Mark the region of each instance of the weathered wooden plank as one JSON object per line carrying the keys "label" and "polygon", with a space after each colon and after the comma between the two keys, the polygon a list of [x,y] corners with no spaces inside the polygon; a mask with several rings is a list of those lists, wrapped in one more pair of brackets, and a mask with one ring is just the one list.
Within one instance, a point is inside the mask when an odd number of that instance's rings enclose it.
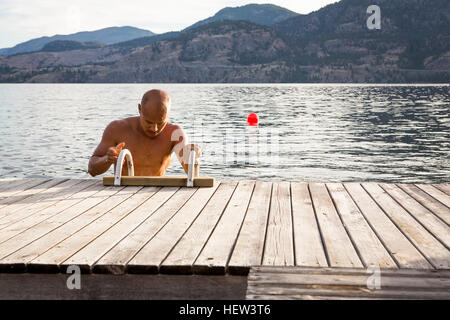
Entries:
{"label": "weathered wooden plank", "polygon": [[100,181],[96,180],[86,180],[71,189],[72,194],[67,197],[68,198],[62,200],[51,206],[44,209],[37,214],[29,216],[16,222],[9,225],[2,229],[0,235],[0,243],[5,241],[16,235],[37,224],[55,215],[78,202],[82,201],[84,198],[77,193],[96,184],[100,186]]}
{"label": "weathered wooden plank", "polygon": [[234,244],[236,243],[239,232],[246,214],[250,199],[255,185],[255,181],[240,181],[234,193],[213,232],[201,252],[194,263],[193,268],[194,273],[201,274],[225,274],[228,261],[232,253]]}
{"label": "weathered wooden plank", "polygon": [[[66,239],[79,232],[90,225],[95,221],[106,215],[109,215],[110,211],[137,192],[141,188],[137,187],[126,187],[119,192],[106,199],[95,207],[91,209],[86,213],[75,218],[45,235],[27,246],[25,250],[29,250],[26,256],[26,262],[27,270],[31,272],[56,272],[60,271],[59,266],[51,261],[49,263],[39,262],[32,262],[37,258],[54,247],[60,245]],[[57,256],[59,252],[57,250],[55,254]],[[56,256],[55,260],[59,258]],[[49,257],[51,260],[52,256]]]}
{"label": "weathered wooden plank", "polygon": [[[211,188],[200,188],[183,206],[167,224],[139,251],[147,255],[146,265],[149,269],[158,270],[161,263],[173,247],[190,226],[207,203],[216,190],[218,185]],[[120,274],[125,273],[126,263],[129,259],[127,254],[123,259],[119,246],[116,246],[100,259],[96,262],[93,268],[93,272]]]}
{"label": "weathered wooden plank", "polygon": [[290,299],[313,300],[353,300],[363,300],[367,299],[374,300],[385,300],[390,299],[403,300],[407,299],[416,300],[446,300],[450,298],[450,293],[443,291],[435,291],[417,290],[409,291],[404,289],[394,290],[371,290],[366,287],[354,287],[347,289],[341,287],[335,288],[324,287],[306,288],[300,286],[292,285],[285,286],[274,284],[272,285],[252,286],[247,290],[246,299],[263,299],[272,300],[279,299],[283,300]]}
{"label": "weathered wooden plank", "polygon": [[269,215],[265,243],[262,265],[284,265],[291,266],[295,264],[293,237],[293,231],[292,216],[290,196],[290,182],[273,182],[272,195]]}
{"label": "weathered wooden plank", "polygon": [[[133,273],[137,273],[150,272],[154,273],[158,272],[158,268],[155,266],[150,266],[148,263],[149,257],[149,253],[151,256],[151,252],[145,250],[138,253],[130,260],[128,264],[128,268],[129,272]],[[168,251],[166,254],[167,255]]]}
{"label": "weathered wooden plank", "polygon": [[301,266],[321,266],[326,267],[328,265],[321,237],[308,188],[308,183],[292,182],[291,185],[291,196],[293,215],[294,241],[296,265]]}
{"label": "weathered wooden plank", "polygon": [[[8,240],[0,244],[0,269],[10,270],[12,268],[24,269],[26,263],[42,253],[44,248],[48,249],[68,236],[78,230],[74,227],[81,227],[91,222],[105,213],[116,204],[122,202],[120,197],[111,198],[125,187],[118,188],[112,187],[96,186],[94,187],[98,192],[73,206],[65,210],[61,213],[48,219]],[[130,194],[125,191],[127,197]],[[58,229],[59,228],[58,232],[52,232]]]}
{"label": "weathered wooden plank", "polygon": [[19,180],[23,180],[25,178],[11,177],[2,177],[4,178],[0,178],[0,184],[4,182],[15,181]]}
{"label": "weathered wooden plank", "polygon": [[7,192],[14,193],[12,192],[17,191],[17,189],[21,188],[20,186],[26,183],[28,183],[32,181],[38,181],[38,180],[42,182],[48,181],[50,179],[28,179],[24,178],[22,179],[8,180],[4,180],[0,182],[0,198],[3,198],[7,197]]}
{"label": "weathered wooden plank", "polygon": [[221,216],[236,187],[237,182],[222,182],[215,193],[194,222],[189,228],[160,266],[160,272],[165,273],[171,273],[188,274],[193,273],[193,265],[196,259]]}
{"label": "weathered wooden plank", "polygon": [[450,224],[450,209],[432,197],[427,193],[421,189],[420,189],[414,185],[410,184],[397,184],[398,187],[402,189],[406,193],[432,212],[441,219],[448,225]]}
{"label": "weathered wooden plank", "polygon": [[63,182],[68,179],[51,179],[44,182],[40,181],[32,181],[28,184],[21,186],[26,189],[19,191],[13,193],[15,194],[10,195],[6,198],[0,201],[0,213],[4,213],[7,207],[17,203],[18,206],[24,203],[27,204],[27,198],[46,190],[51,187]]}
{"label": "weathered wooden plank", "polygon": [[[165,176],[161,177],[157,176],[124,176],[121,180],[121,185],[134,186],[155,186],[178,187],[186,187],[187,183],[187,176],[181,176],[179,177],[175,176]],[[215,180],[213,177],[195,177],[193,183],[195,187],[210,187],[214,186]],[[106,186],[110,186],[114,185],[114,177],[110,176],[104,176],[103,179],[103,184]]]}
{"label": "weathered wooden plank", "polygon": [[423,256],[412,244],[389,218],[378,206],[376,203],[362,187],[359,183],[345,183],[344,186],[351,196],[368,222],[372,227],[401,269],[402,268],[408,268],[429,269],[433,268]]}
{"label": "weathered wooden plank", "polygon": [[397,268],[397,265],[364,218],[364,217],[347,192],[342,184],[338,183],[328,183],[327,186],[334,201],[337,210],[340,215],[343,222],[354,243],[357,248],[365,267],[372,266],[377,266],[381,268]]}
{"label": "weathered wooden plank", "polygon": [[353,245],[340,219],[327,190],[325,184],[321,183],[310,183],[309,185],[312,199],[319,225],[322,235],[326,251],[328,255],[329,263],[332,266],[343,267],[363,267],[363,266]]}
{"label": "weathered wooden plank", "polygon": [[405,210],[397,203],[377,184],[370,184],[364,183],[362,187],[367,191],[383,210],[402,231],[414,244],[435,268],[442,269],[450,269],[450,253],[448,249],[437,240]]}
{"label": "weathered wooden plank", "polygon": [[71,194],[73,188],[76,188],[77,184],[79,184],[83,181],[79,179],[71,179],[49,188],[28,198],[27,199],[26,203],[14,203],[0,210],[0,229],[34,214],[48,207],[65,198]]}
{"label": "weathered wooden plank", "polygon": [[[249,275],[249,283],[254,282],[260,285],[266,284],[287,285],[313,286],[316,288],[320,286],[353,287],[362,287],[367,289],[367,286],[376,274],[370,273],[363,275],[333,274],[324,274],[294,273],[273,273],[261,272]],[[446,290],[450,295],[450,278],[444,277],[436,277],[416,276],[412,277],[384,275],[380,277],[380,286],[384,289],[392,289],[427,290]]]}
{"label": "weathered wooden plank", "polygon": [[[95,272],[112,273],[125,273],[126,266],[125,262],[129,260],[130,251],[121,252],[116,245],[120,246],[120,241],[124,241],[124,244],[128,244],[132,251],[136,244],[134,243],[127,243],[125,239],[134,230],[151,216],[157,214],[157,210],[169,200],[175,193],[179,189],[174,187],[170,188],[146,187],[148,193],[151,189],[152,196],[146,201],[122,220],[114,225],[113,227],[101,235],[63,263],[63,266],[74,264],[78,265],[84,270],[94,271],[94,264],[99,263],[101,266],[95,270]],[[113,260],[115,264],[107,265],[98,261],[109,261],[109,258]],[[122,255],[125,261],[119,261]]]}
{"label": "weathered wooden plank", "polygon": [[440,190],[436,188],[431,185],[421,184],[417,184],[415,185],[424,191],[443,204],[449,208],[450,208],[450,196],[446,194]]}
{"label": "weathered wooden plank", "polygon": [[[68,259],[68,263],[64,263],[63,269],[68,265],[77,265],[85,270],[91,271],[80,263],[76,263],[72,261],[82,262],[72,258],[73,254],[77,255],[94,241],[103,236],[104,232],[110,232],[117,224],[125,220],[128,215],[150,197],[152,196],[157,189],[150,190],[142,187],[130,187],[126,189],[137,191],[133,195],[109,211],[108,214],[102,216],[76,233],[70,236],[33,260],[28,265],[29,269],[37,269],[41,266],[52,265],[60,266],[64,261]],[[113,245],[122,239],[115,234],[116,238],[110,239]]]}
{"label": "weathered wooden plank", "polygon": [[[262,273],[291,274],[312,274],[319,275],[323,274],[346,275],[358,275],[362,276],[370,274],[374,274],[375,269],[351,268],[323,267],[303,267],[293,266],[279,267],[257,266],[253,266],[248,277],[252,277],[252,274],[260,272]],[[378,268],[381,276],[411,277],[422,276],[425,270],[427,273],[427,278],[441,278],[443,277],[450,278],[450,270],[424,269],[392,269]]]}
{"label": "weathered wooden plank", "polygon": [[[171,197],[166,197],[163,204],[151,215],[136,228],[122,239],[115,239],[116,244],[106,255],[106,259],[112,258],[116,261],[120,261],[121,269],[124,272],[128,262],[171,218],[192,195],[197,189],[189,188],[168,187],[163,189],[172,193]],[[63,264],[67,265],[77,261],[77,257],[73,257]]]}
{"label": "weathered wooden plank", "polygon": [[380,184],[381,187],[388,193],[413,216],[431,233],[445,245],[448,250],[450,246],[450,228],[443,221],[438,218],[431,212],[410,196],[401,189],[394,185],[388,184]]}
{"label": "weathered wooden plank", "polygon": [[52,179],[25,179],[22,181],[16,181],[6,184],[4,184],[0,194],[2,201],[6,198],[15,195],[28,189],[36,186],[43,183],[50,181]]}
{"label": "weathered wooden plank", "polygon": [[377,299],[375,298],[353,297],[344,297],[328,296],[296,295],[274,295],[266,294],[268,295],[262,294],[260,295],[248,294],[245,299],[248,300],[394,300],[387,298],[381,298]]}
{"label": "weathered wooden plank", "polygon": [[450,184],[433,184],[434,187],[447,194],[448,195],[450,195]]}
{"label": "weathered wooden plank", "polygon": [[81,275],[81,290],[68,290],[67,283],[70,274],[35,274],[31,273],[13,274],[0,273],[0,300],[126,300],[172,300],[176,299],[187,300],[244,300],[248,280],[243,276],[230,276],[222,277],[202,275],[147,275],[128,275],[119,276],[106,274],[86,275]]}
{"label": "weathered wooden plank", "polygon": [[252,265],[261,265],[263,255],[265,236],[270,205],[272,186],[271,182],[256,181],[254,190],[249,205],[245,219],[238,237],[237,241],[228,265],[228,270],[229,274],[246,275]]}
{"label": "weathered wooden plank", "polygon": [[434,270],[412,270],[390,269],[379,269],[377,273],[370,270],[343,268],[313,268],[291,267],[278,268],[261,266],[251,269],[248,279],[246,298],[259,297],[273,297],[278,299],[286,296],[293,299],[341,299],[345,298],[374,299],[448,299],[450,295],[450,271]]}

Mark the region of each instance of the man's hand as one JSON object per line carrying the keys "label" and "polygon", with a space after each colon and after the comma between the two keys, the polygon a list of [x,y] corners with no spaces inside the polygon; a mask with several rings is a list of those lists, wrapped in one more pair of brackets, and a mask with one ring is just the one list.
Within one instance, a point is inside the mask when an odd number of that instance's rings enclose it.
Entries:
{"label": "man's hand", "polygon": [[190,150],[194,150],[196,153],[195,159],[197,159],[201,156],[202,152],[202,148],[201,145],[197,144],[191,144],[187,145],[190,146]]}
{"label": "man's hand", "polygon": [[186,144],[180,152],[180,157],[182,158],[182,162],[186,164],[187,165],[189,161],[190,152],[193,150],[194,150],[196,154],[195,157],[196,160],[201,156],[202,152],[202,147],[198,144]]}
{"label": "man's hand", "polygon": [[125,145],[125,142],[122,142],[117,145],[117,146],[109,148],[106,155],[107,157],[107,162],[110,164],[114,164],[117,162],[118,158],[119,155]]}

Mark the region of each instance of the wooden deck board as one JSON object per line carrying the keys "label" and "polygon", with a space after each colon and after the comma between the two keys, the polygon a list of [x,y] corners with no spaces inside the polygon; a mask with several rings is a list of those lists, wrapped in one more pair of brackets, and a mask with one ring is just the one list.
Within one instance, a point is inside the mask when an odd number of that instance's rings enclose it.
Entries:
{"label": "wooden deck board", "polygon": [[[150,186],[181,187],[185,187],[187,184],[187,176],[167,176],[163,177],[155,176],[125,176],[121,178],[121,185],[128,186]],[[194,177],[193,182],[194,187],[213,187],[215,183],[215,179],[212,177]],[[103,184],[106,186],[110,186],[114,185],[114,176],[104,176],[103,179]]]}
{"label": "wooden deck board", "polygon": [[419,203],[398,187],[394,185],[384,184],[379,185],[387,192],[406,210],[420,223],[432,234],[446,246],[447,250],[450,248],[450,227],[426,208]]}
{"label": "wooden deck board", "polygon": [[[96,192],[75,205],[65,210],[56,216],[46,220],[8,240],[0,244],[0,268],[25,268],[27,262],[38,256],[50,247],[62,240],[59,235],[51,232],[59,228],[58,234],[65,231],[69,235],[76,232],[73,228],[76,224],[80,224],[84,221],[87,223],[102,214],[108,211],[104,201],[124,189],[123,187],[115,188],[113,187],[105,188],[99,184],[93,188]],[[89,191],[80,193],[89,193]]]}
{"label": "wooden deck board", "polygon": [[381,268],[397,268],[396,264],[377,236],[366,221],[364,217],[345,189],[342,184],[336,183],[329,183],[327,185],[338,212],[352,239],[354,244],[358,250],[365,267],[372,266],[377,266]]}
{"label": "wooden deck board", "polygon": [[272,183],[268,182],[256,181],[255,188],[246,213],[245,219],[240,232],[228,266],[228,271],[230,274],[243,275],[247,275],[251,266],[260,265],[262,261],[265,237],[272,189]]}
{"label": "wooden deck board", "polygon": [[435,238],[402,207],[388,194],[378,185],[374,184],[368,184],[364,183],[363,186],[377,202],[383,210],[410,240],[435,268],[442,269],[450,269],[450,252],[446,247]]}
{"label": "wooden deck board", "polygon": [[420,184],[416,184],[417,188],[418,187],[443,204],[449,208],[450,208],[450,196],[445,193],[442,191],[431,185]]}
{"label": "wooden deck board", "polygon": [[348,270],[344,268],[321,268],[317,270],[310,268],[279,268],[259,267],[253,269],[249,274],[246,298],[253,299],[371,299],[450,299],[450,274],[444,271],[418,270],[391,270],[385,271],[381,269],[379,273],[379,282],[373,281],[374,273],[363,270]]}
{"label": "wooden deck board", "polygon": [[[146,254],[146,262],[149,269],[158,270],[162,262],[199,214],[216,190],[218,185],[211,188],[201,188],[185,203],[171,220],[141,249],[142,254]],[[123,243],[116,246],[98,260],[93,267],[93,272],[120,274],[126,273],[126,262],[130,259],[130,255],[122,253],[122,247],[127,245],[125,238]],[[96,253],[99,254],[99,250],[95,249]],[[76,261],[71,259],[73,263]]]}
{"label": "wooden deck board", "polygon": [[132,192],[137,191],[127,199],[111,210],[106,214],[102,216],[76,233],[67,238],[30,262],[28,266],[37,265],[50,265],[48,264],[60,265],[66,260],[74,254],[77,253],[107,230],[123,219],[138,206],[148,197],[148,192],[144,191],[142,187],[132,187],[127,189]]}
{"label": "wooden deck board", "polygon": [[[123,219],[108,230],[96,238],[83,248],[63,263],[65,266],[73,264],[79,265],[83,269],[91,271],[94,264],[104,255],[107,253],[117,258],[114,252],[121,247],[117,244],[151,215],[172,196],[176,190],[167,189],[163,190],[157,187],[151,187],[140,190],[136,195],[135,204],[139,206],[136,208]],[[122,267],[125,263],[118,263]]]}
{"label": "wooden deck board", "polygon": [[434,187],[447,194],[448,195],[450,195],[450,184],[433,184]]}
{"label": "wooden deck board", "polygon": [[[23,190],[0,201],[0,217],[1,217],[16,209],[25,207],[29,205],[33,205],[40,195],[39,194],[54,186],[63,182],[68,179],[52,179],[44,182],[39,181],[35,181],[31,184],[26,186],[26,189]],[[29,186],[34,185],[31,187]]]}
{"label": "wooden deck board", "polygon": [[398,184],[397,186],[399,187],[417,201],[423,206],[427,208],[448,225],[450,224],[450,208],[449,208],[429,195],[429,194],[414,185],[408,184]]}
{"label": "wooden deck board", "polygon": [[58,248],[59,244],[64,242],[69,237],[78,233],[93,222],[102,217],[109,214],[113,209],[132,195],[138,190],[134,187],[130,188],[125,188],[120,192],[116,192],[94,207],[64,224],[57,227],[10,256],[5,259],[23,259],[18,263],[22,263],[27,267],[28,271],[39,272],[53,272],[59,269],[59,265],[52,260],[47,261],[31,262],[35,259],[48,251],[52,252],[54,247]]}
{"label": "wooden deck board", "polygon": [[343,267],[364,267],[342,223],[326,188],[326,185],[322,183],[310,183],[310,190],[316,214],[323,237],[325,247],[328,257],[330,266]]}
{"label": "wooden deck board", "polygon": [[27,199],[27,203],[23,203],[17,202],[6,207],[0,210],[0,229],[2,229],[8,225],[17,222],[42,210],[53,205],[58,202],[73,194],[73,190],[77,190],[77,185],[83,181],[72,179],[56,185]]}
{"label": "wooden deck board", "polygon": [[19,189],[20,192],[21,188],[21,185],[23,185],[26,183],[32,183],[35,181],[42,181],[42,183],[51,179],[25,179],[27,178],[20,179],[16,179],[10,178],[12,179],[2,179],[0,182],[0,199],[7,197],[15,192]]}
{"label": "wooden deck board", "polygon": [[193,265],[197,257],[203,248],[213,230],[221,216],[234,192],[237,185],[237,182],[222,182],[208,203],[203,209],[200,215],[189,228],[162,263],[159,270],[163,273],[170,273],[193,274]]}
{"label": "wooden deck board", "polygon": [[[130,217],[131,221],[124,221],[124,225],[118,225],[116,228],[117,233],[121,234],[124,229],[130,232],[118,242],[107,254],[116,261],[115,265],[122,265],[124,271],[128,263],[157,232],[167,223],[180,208],[192,195],[196,190],[194,189],[173,187],[164,188],[160,191],[146,203],[144,207],[140,208],[139,215],[134,215]],[[77,261],[78,257],[73,257],[64,264],[71,264]],[[97,251],[94,246],[91,252]],[[142,219],[142,213],[147,216]],[[110,237],[115,234],[114,229]],[[133,230],[129,230],[130,227],[135,227]]]}
{"label": "wooden deck board", "polygon": [[424,257],[404,235],[401,231],[386,215],[377,204],[363,188],[359,183],[347,183],[343,185],[349,193],[372,228],[389,252],[400,268],[424,268],[422,269],[433,268]]}
{"label": "wooden deck board", "polygon": [[9,182],[10,181],[2,182],[0,184],[0,200],[2,201],[7,198],[10,198],[15,195],[28,189],[33,187],[44,183],[51,180],[52,179],[23,179],[25,180],[20,180]]}
{"label": "wooden deck board", "polygon": [[194,273],[203,274],[213,273],[216,274],[225,274],[228,261],[236,241],[248,207],[248,205],[254,189],[255,181],[240,181],[227,207],[221,217],[213,232],[199,255],[194,263],[193,268]]}
{"label": "wooden deck board", "polygon": [[99,181],[86,180],[76,186],[76,188],[71,188],[71,192],[74,192],[66,198],[48,207],[41,211],[37,214],[32,214],[14,223],[8,225],[1,230],[0,235],[0,243],[1,243],[33,226],[38,224],[42,222],[75,204],[83,200],[86,196],[83,194],[79,194],[79,192],[90,187],[94,185],[100,185]]}
{"label": "wooden deck board", "polygon": [[301,266],[308,266],[327,267],[328,264],[321,236],[308,187],[308,183],[292,182],[291,185],[292,207],[293,213],[294,237],[294,241],[296,265]]}
{"label": "wooden deck board", "polygon": [[[218,182],[213,188],[103,186],[100,180],[38,179],[0,180],[0,219],[0,272],[63,272],[70,265],[78,265],[86,272],[121,274],[130,273],[217,274],[246,275],[250,270],[261,267],[304,268],[359,270],[375,265],[387,270],[410,273],[416,270],[450,270],[450,235],[449,222],[450,215],[448,185],[351,183],[264,182],[260,181]],[[279,283],[270,293],[256,292],[253,296],[270,296],[274,298],[282,291],[290,298],[310,298],[310,293],[296,289],[288,290]],[[337,295],[323,288],[315,293],[314,298],[329,298]],[[390,288],[389,297],[409,296]],[[377,295],[355,295],[361,298],[385,298],[380,291]],[[348,290],[342,290],[338,298],[353,297]],[[423,297],[439,297],[421,288]]]}
{"label": "wooden deck board", "polygon": [[283,266],[291,266],[295,264],[293,230],[290,190],[290,183],[286,182],[273,182],[272,196],[268,221],[264,253],[262,264],[264,265]]}

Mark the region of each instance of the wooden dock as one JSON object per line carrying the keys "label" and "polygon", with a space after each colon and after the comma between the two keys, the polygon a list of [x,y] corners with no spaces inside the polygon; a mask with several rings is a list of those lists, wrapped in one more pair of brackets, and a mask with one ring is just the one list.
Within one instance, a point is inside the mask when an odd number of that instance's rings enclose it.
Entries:
{"label": "wooden dock", "polygon": [[429,271],[450,269],[450,184],[410,184],[270,182],[255,181],[217,182],[213,188],[145,187],[105,187],[100,180],[66,179],[0,179],[0,280],[10,273],[65,273],[68,266],[77,264],[84,273],[103,274],[215,275],[246,276],[252,267],[285,267],[348,268],[364,270],[371,266],[395,270],[409,269]]}

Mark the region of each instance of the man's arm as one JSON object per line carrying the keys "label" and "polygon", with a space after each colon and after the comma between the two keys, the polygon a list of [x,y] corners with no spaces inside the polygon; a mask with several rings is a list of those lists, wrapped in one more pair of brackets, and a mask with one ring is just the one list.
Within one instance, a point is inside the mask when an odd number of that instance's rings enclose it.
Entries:
{"label": "man's arm", "polygon": [[171,139],[174,144],[173,150],[175,153],[186,174],[188,173],[188,168],[189,156],[190,150],[194,149],[196,153],[196,160],[201,156],[202,150],[201,146],[197,144],[192,144],[188,143],[188,139],[184,131],[180,126],[176,126],[176,129],[172,133],[172,139]]}
{"label": "man's arm", "polygon": [[88,166],[88,173],[93,177],[97,175],[101,174],[105,172],[109,169],[112,164],[116,163],[118,156],[125,145],[124,141],[118,144],[115,138],[117,133],[118,127],[117,121],[113,121],[108,125],[104,131],[101,142],[97,147],[90,159]]}

